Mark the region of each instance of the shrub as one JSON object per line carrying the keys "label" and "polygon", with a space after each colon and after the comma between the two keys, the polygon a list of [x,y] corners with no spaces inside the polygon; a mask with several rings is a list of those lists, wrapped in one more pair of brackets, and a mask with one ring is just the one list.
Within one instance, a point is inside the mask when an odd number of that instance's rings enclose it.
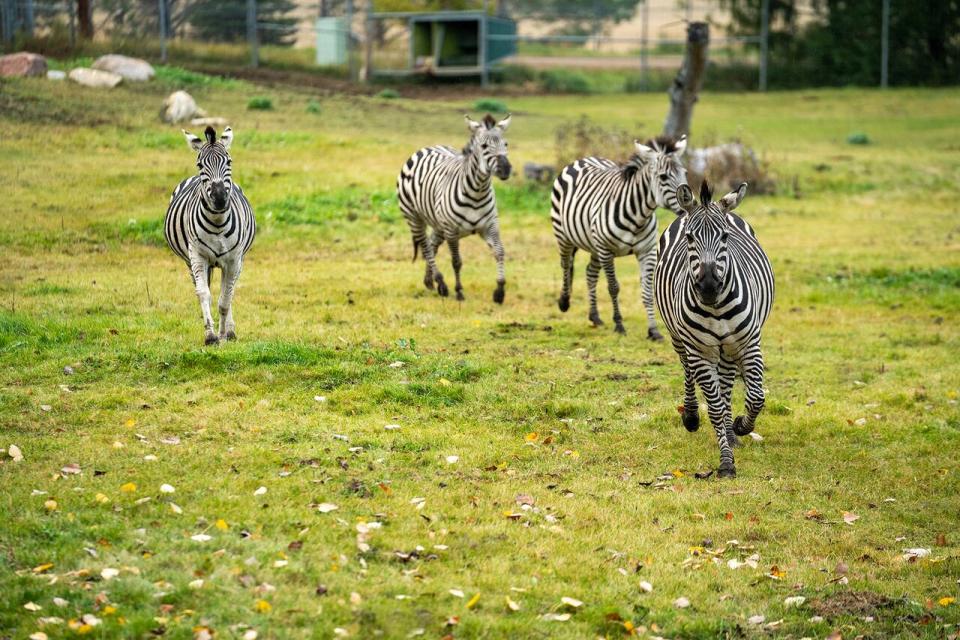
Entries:
{"label": "shrub", "polygon": [[522,84],[534,81],[538,78],[536,71],[527,66],[519,65],[505,65],[492,72],[491,78],[494,82],[504,84]]}
{"label": "shrub", "polygon": [[249,100],[247,107],[250,110],[272,110],[273,108],[272,100],[267,97],[254,97]]}
{"label": "shrub", "polygon": [[540,82],[543,90],[549,93],[563,93],[586,94],[594,93],[588,77],[584,73],[577,71],[571,71],[560,69],[543,71],[540,76]]}
{"label": "shrub", "polygon": [[312,99],[307,102],[306,110],[308,113],[317,114],[321,113],[322,109],[320,103],[316,100]]}
{"label": "shrub", "polygon": [[590,156],[597,156],[617,160],[625,160],[633,153],[635,136],[623,129],[605,127],[594,123],[582,115],[578,121],[563,123],[557,130],[555,136],[555,145],[558,171],[575,159]]}
{"label": "shrub", "polygon": [[376,97],[383,99],[395,99],[400,98],[400,94],[395,90],[391,88],[386,88],[377,93]]}
{"label": "shrub", "polygon": [[860,132],[856,132],[850,134],[847,138],[847,143],[854,145],[866,145],[870,144],[870,140],[867,134]]}
{"label": "shrub", "polygon": [[495,113],[507,113],[508,111],[507,105],[501,101],[490,98],[482,98],[475,101],[473,106],[474,110]]}
{"label": "shrub", "polygon": [[738,141],[734,141],[714,146],[689,150],[686,156],[687,176],[688,183],[697,190],[705,177],[718,197],[730,190],[734,190],[743,182],[747,182],[750,194],[773,194],[776,189],[776,182],[769,172],[767,164],[759,159],[753,150]]}

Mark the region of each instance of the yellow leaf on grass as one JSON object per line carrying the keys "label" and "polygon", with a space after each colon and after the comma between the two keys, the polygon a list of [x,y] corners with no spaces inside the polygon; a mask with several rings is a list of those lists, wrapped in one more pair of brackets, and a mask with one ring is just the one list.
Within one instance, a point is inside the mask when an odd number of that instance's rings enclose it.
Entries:
{"label": "yellow leaf on grass", "polygon": [[97,493],[95,497],[95,500],[100,503],[103,504],[109,503],[110,501],[109,497],[102,493]]}
{"label": "yellow leaf on grass", "polygon": [[136,420],[132,418],[128,418],[130,419],[126,420],[125,425],[128,428],[133,428],[136,424]]}
{"label": "yellow leaf on grass", "polygon": [[938,604],[941,606],[947,606],[954,603],[957,599],[953,597],[944,597],[939,599]]}
{"label": "yellow leaf on grass", "polygon": [[32,569],[32,573],[42,573],[48,570],[55,565],[52,563],[44,563],[37,566]]}
{"label": "yellow leaf on grass", "polygon": [[440,378],[438,383],[442,386],[450,386],[452,383],[448,380],[444,378]]}
{"label": "yellow leaf on grass", "polygon": [[137,488],[136,484],[132,482],[128,482],[120,486],[120,491],[126,493],[131,493],[136,492]]}
{"label": "yellow leaf on grass", "polygon": [[44,502],[44,508],[48,511],[56,511],[58,508],[58,504],[55,500],[49,499]]}
{"label": "yellow leaf on grass", "polygon": [[531,432],[525,435],[525,440],[528,442],[532,442],[536,441],[539,437],[538,433],[536,432]]}
{"label": "yellow leaf on grass", "polygon": [[223,519],[218,519],[215,524],[216,528],[222,531],[228,531],[229,527],[228,523]]}
{"label": "yellow leaf on grass", "polygon": [[268,601],[261,599],[257,600],[254,607],[257,612],[262,613],[268,613],[272,611],[272,605]]}
{"label": "yellow leaf on grass", "polygon": [[475,607],[481,598],[481,595],[478,591],[466,604],[467,609],[471,609]]}
{"label": "yellow leaf on grass", "polygon": [[671,473],[675,478],[681,478],[685,476],[684,472],[678,469],[674,469]]}
{"label": "yellow leaf on grass", "polygon": [[102,610],[102,614],[105,616],[113,615],[117,610],[118,609],[114,606],[110,605],[106,605]]}

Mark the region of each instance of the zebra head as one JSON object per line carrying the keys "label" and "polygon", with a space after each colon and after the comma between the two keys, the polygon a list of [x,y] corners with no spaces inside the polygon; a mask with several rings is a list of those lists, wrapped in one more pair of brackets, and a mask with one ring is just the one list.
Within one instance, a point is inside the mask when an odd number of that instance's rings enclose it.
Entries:
{"label": "zebra head", "polygon": [[205,141],[184,130],[183,133],[191,149],[197,152],[197,166],[201,183],[201,195],[205,203],[212,211],[222,212],[227,209],[233,187],[231,163],[229,152],[233,137],[232,128],[226,127],[218,141],[213,127],[208,126],[205,130]]}
{"label": "zebra head", "polygon": [[712,306],[716,304],[721,293],[725,290],[730,270],[728,243],[730,228],[726,214],[735,209],[746,195],[747,183],[741,183],[737,190],[729,193],[716,202],[712,202],[712,193],[705,179],[701,186],[699,206],[695,201],[690,187],[684,183],[677,188],[677,202],[687,213],[685,232],[690,277],[696,297],[706,306]]}
{"label": "zebra head", "polygon": [[472,135],[466,151],[475,154],[478,161],[479,172],[487,177],[492,173],[502,180],[508,179],[512,168],[507,156],[507,151],[508,144],[503,136],[511,121],[511,115],[498,122],[488,113],[481,122],[473,121],[468,114],[464,116]]}
{"label": "zebra head", "polygon": [[652,189],[658,206],[668,208],[678,215],[683,215],[684,211],[677,201],[677,188],[686,183],[686,172],[681,160],[687,144],[687,138],[684,134],[677,140],[667,137],[658,137],[643,143],[635,140],[635,154],[630,165],[641,165],[637,168],[644,172],[643,176]]}

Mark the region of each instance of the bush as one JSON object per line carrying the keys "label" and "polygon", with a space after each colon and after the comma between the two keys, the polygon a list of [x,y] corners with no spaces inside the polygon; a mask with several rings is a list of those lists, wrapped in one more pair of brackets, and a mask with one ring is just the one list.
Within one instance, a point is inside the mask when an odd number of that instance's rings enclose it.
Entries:
{"label": "bush", "polygon": [[753,194],[773,194],[776,190],[776,182],[769,172],[767,163],[760,160],[752,149],[737,141],[714,146],[689,150],[686,156],[687,182],[698,191],[703,179],[707,179],[717,197],[735,189],[743,182],[747,182],[749,192]]}
{"label": "bush", "polygon": [[508,111],[506,104],[498,100],[490,98],[482,98],[475,101],[473,107],[477,111],[482,111],[494,113],[507,113]]}
{"label": "bush", "polygon": [[491,78],[495,83],[506,84],[522,84],[534,81],[538,78],[536,71],[527,66],[519,65],[505,65],[492,72]]}
{"label": "bush", "polygon": [[312,99],[307,102],[306,110],[308,113],[317,114],[321,113],[322,109],[320,103],[316,100]]}
{"label": "bush", "polygon": [[586,94],[594,93],[588,77],[584,73],[577,71],[571,71],[560,69],[543,71],[540,76],[540,82],[543,90],[549,93],[563,93]]}
{"label": "bush", "polygon": [[396,99],[401,97],[399,93],[395,90],[391,88],[386,88],[377,93],[376,97],[383,99]]}
{"label": "bush", "polygon": [[624,129],[608,128],[592,122],[584,115],[578,121],[562,124],[557,130],[555,136],[555,145],[558,171],[574,160],[589,156],[596,156],[616,160],[626,160],[634,151],[634,136]]}
{"label": "bush", "polygon": [[847,138],[847,143],[854,145],[866,145],[870,144],[870,140],[867,134],[860,132],[856,132],[850,134]]}
{"label": "bush", "polygon": [[254,97],[249,100],[247,107],[250,110],[273,110],[272,100],[267,97]]}

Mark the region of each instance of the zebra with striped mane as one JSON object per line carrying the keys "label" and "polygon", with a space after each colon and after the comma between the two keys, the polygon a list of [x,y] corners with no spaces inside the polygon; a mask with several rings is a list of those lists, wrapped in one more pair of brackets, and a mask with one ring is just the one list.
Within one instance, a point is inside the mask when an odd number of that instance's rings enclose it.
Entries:
{"label": "zebra with striped mane", "polygon": [[590,304],[589,319],[595,327],[604,324],[598,313],[596,287],[600,270],[605,272],[612,303],[615,332],[625,333],[618,301],[620,287],[615,275],[614,257],[635,254],[640,267],[643,302],[646,310],[649,340],[663,340],[657,327],[654,307],[653,274],[656,261],[657,231],[656,207],[668,207],[678,215],[684,214],[676,199],[677,187],[686,182],[686,173],[681,161],[687,142],[684,136],[678,140],[660,136],[643,144],[636,142],[634,155],[622,165],[603,158],[591,157],[579,159],[563,169],[554,182],[551,199],[551,219],[560,254],[563,284],[558,306],[562,313],[569,309],[575,253],[580,249],[591,254],[586,276]]}
{"label": "zebra with striped mane", "polygon": [[[719,477],[734,477],[736,473],[732,448],[738,443],[738,437],[751,433],[765,400],[763,356],[761,350],[761,328],[770,314],[774,295],[774,278],[771,265],[749,224],[732,212],[745,198],[747,183],[713,203],[709,186],[703,181],[698,206],[688,185],[682,185],[677,192],[678,203],[689,212],[674,221],[661,237],[656,275],[656,300],[684,370],[685,399],[681,409],[682,423],[691,433],[699,428],[699,412],[696,391],[698,385],[704,397],[720,450]],[[735,376],[739,372],[745,384],[745,415],[732,419],[731,397]]]}
{"label": "zebra with striped mane", "polygon": [[398,176],[397,190],[400,207],[411,231],[415,261],[419,248],[426,263],[424,283],[427,289],[434,289],[434,283],[440,296],[448,296],[448,287],[436,263],[436,252],[444,241],[449,245],[455,277],[455,292],[458,300],[464,299],[460,275],[462,261],[459,251],[459,239],[472,234],[479,234],[492,249],[497,263],[497,278],[492,300],[499,304],[503,302],[505,293],[504,251],[500,236],[497,207],[492,182],[493,174],[504,181],[509,178],[511,166],[507,157],[507,143],[503,135],[512,121],[510,115],[498,122],[488,113],[480,123],[465,116],[472,137],[461,153],[447,146],[436,146],[420,149],[407,160]]}
{"label": "zebra with striped mane", "polygon": [[[187,263],[201,308],[205,330],[205,345],[236,339],[235,325],[232,313],[234,290],[242,269],[243,259],[255,238],[256,224],[251,206],[238,184],[233,182],[229,150],[233,139],[232,128],[226,128],[218,141],[214,128],[207,126],[204,140],[184,130],[183,134],[190,148],[197,153],[198,174],[183,181],[173,191],[165,218],[164,231],[167,242],[172,251]],[[214,267],[222,269],[221,291],[218,303],[219,315],[219,333],[215,332],[210,306],[211,302],[210,283]]]}

